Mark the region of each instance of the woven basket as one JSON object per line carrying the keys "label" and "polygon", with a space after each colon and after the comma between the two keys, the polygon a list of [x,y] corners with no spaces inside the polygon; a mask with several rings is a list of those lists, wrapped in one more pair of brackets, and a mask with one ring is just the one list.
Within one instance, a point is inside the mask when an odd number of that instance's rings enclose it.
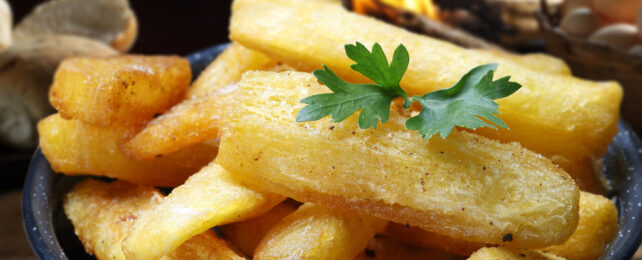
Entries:
{"label": "woven basket", "polygon": [[547,51],[552,54],[563,59],[571,68],[573,75],[584,78],[599,80],[617,80],[622,86],[625,93],[622,105],[622,117],[628,121],[638,133],[642,133],[642,55],[629,55],[625,51],[612,48],[606,45],[592,42],[580,38],[569,36],[557,27],[561,19],[561,13],[559,9],[551,11],[545,0],[541,0],[540,10],[536,14],[545,38]]}

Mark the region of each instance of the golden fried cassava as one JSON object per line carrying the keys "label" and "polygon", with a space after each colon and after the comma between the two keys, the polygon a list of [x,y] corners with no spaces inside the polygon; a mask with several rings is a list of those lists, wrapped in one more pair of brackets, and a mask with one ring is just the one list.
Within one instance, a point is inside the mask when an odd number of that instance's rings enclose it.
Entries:
{"label": "golden fried cassava", "polygon": [[244,72],[251,70],[260,70],[272,67],[276,65],[277,61],[269,58],[260,52],[249,49],[236,42],[232,42],[197,78],[187,92],[187,98],[193,98],[207,96],[209,92],[214,91],[235,83],[239,80]]}
{"label": "golden fried cassava", "polygon": [[[579,213],[579,221],[577,227],[572,235],[563,244],[551,246],[540,250],[547,252],[573,260],[580,260],[597,259],[603,252],[607,244],[611,242],[617,229],[617,219],[618,213],[614,204],[608,199],[600,195],[597,195],[586,192],[580,192]],[[480,243],[476,243],[457,239],[427,231],[414,227],[406,227],[402,225],[391,223],[385,231],[385,235],[416,245],[422,246],[466,256],[485,246],[492,246]]]}
{"label": "golden fried cassava", "polygon": [[40,138],[40,148],[55,172],[60,172],[69,175],[95,175],[121,179],[136,183],[165,187],[174,187],[183,183],[187,178],[209,162],[216,156],[217,148],[206,144],[200,144],[163,157],[148,161],[136,161],[128,159],[120,151],[118,147],[119,140],[131,134],[134,130],[129,127],[120,127],[116,126],[108,128],[99,127],[77,120],[64,120],[58,113],[41,120],[38,124],[38,131]]}
{"label": "golden fried cassava", "polygon": [[[110,183],[89,179],[77,184],[65,197],[63,205],[66,214],[74,226],[75,231],[88,253],[94,254],[98,259],[125,259],[121,244],[126,235],[138,217],[163,200],[163,195],[152,187],[127,183],[123,181],[118,181]],[[218,238],[210,229],[188,240],[167,255],[161,258],[162,260],[179,259],[244,259],[238,255],[227,246],[226,242]]]}
{"label": "golden fried cassava", "polygon": [[192,99],[186,100],[173,107],[166,113],[152,120],[139,132],[132,138],[124,142],[120,147],[123,152],[130,158],[140,160],[148,160],[174,152],[193,145],[199,143],[218,137],[220,125],[220,121],[224,115],[226,110],[233,102],[233,98],[235,87],[234,85],[218,91],[214,91],[205,96]]}
{"label": "golden fried cassava", "polygon": [[237,260],[247,260],[246,257],[239,256],[227,243],[227,242],[218,237],[212,230],[207,230],[202,233],[195,236],[186,241],[177,248],[166,255],[160,258],[160,260],[164,260],[179,259],[183,260],[204,259],[214,259]]}
{"label": "golden fried cassava", "polygon": [[511,58],[519,59],[523,65],[535,71],[547,72],[554,73],[558,73],[564,75],[572,75],[571,70],[567,64],[562,59],[549,54],[543,53],[530,53],[526,54],[519,55],[513,54],[509,54],[508,59],[513,59]]}
{"label": "golden fried cassava", "polygon": [[400,223],[406,223],[432,231],[471,241],[518,247],[536,248],[561,243],[569,237],[577,225],[579,192],[574,182],[565,172],[545,158],[527,150],[515,143],[503,144],[465,131],[454,131],[447,139],[435,138],[424,140],[416,132],[405,129],[405,118],[392,110],[389,121],[375,129],[362,130],[357,127],[356,114],[339,123],[332,123],[328,118],[313,122],[295,123],[296,114],[303,105],[298,101],[310,95],[328,92],[311,74],[295,72],[247,72],[239,84],[238,100],[235,106],[224,119],[225,130],[219,148],[218,163],[234,174],[244,176],[241,181],[252,187],[262,187],[300,201],[351,209]]}
{"label": "golden fried cassava", "polygon": [[146,127],[130,140],[126,141],[121,147],[122,151],[131,158],[141,160],[148,160],[160,155],[167,154],[204,141],[218,138],[220,123],[226,109],[232,105],[234,92],[238,81],[243,73],[249,70],[262,70],[279,71],[294,70],[289,66],[277,63],[259,52],[248,49],[237,43],[233,42],[223,53],[202,72],[187,93],[188,99],[176,105],[169,111],[149,122]]}
{"label": "golden fried cassava", "polygon": [[531,250],[515,249],[496,247],[486,247],[480,249],[469,257],[468,260],[564,260],[564,258],[553,255],[548,253],[542,252],[538,250]]}
{"label": "golden fried cassava", "polygon": [[356,260],[371,260],[375,259],[388,260],[392,259],[413,260],[424,260],[428,259],[433,260],[454,260],[461,259],[461,257],[430,249],[403,243],[386,237],[377,236],[371,240],[365,250],[357,256]]}
{"label": "golden fried cassava", "polygon": [[567,64],[561,59],[551,55],[543,53],[515,54],[499,50],[492,50],[478,49],[474,51],[484,52],[490,55],[499,57],[528,68],[534,71],[538,71],[542,73],[552,73],[566,75],[571,75],[571,71]]}
{"label": "golden fried cassava", "polygon": [[122,125],[143,125],[157,114],[162,113],[181,100],[191,80],[191,71],[188,61],[184,58],[173,56],[150,56],[127,55],[104,58],[77,57],[67,59],[62,62],[55,73],[54,80],[49,93],[50,103],[65,119],[78,119],[96,125],[105,127],[113,124]]}
{"label": "golden fried cassava", "polygon": [[[30,150],[37,146],[38,137],[36,127],[38,121],[55,112],[49,103],[48,91],[53,79],[54,74],[60,62],[71,56],[85,56],[104,57],[116,55],[117,51],[99,42],[77,36],[63,35],[52,35],[34,38],[28,41],[12,45],[0,53],[0,112],[0,142],[17,148]],[[2,43],[2,25],[0,25],[0,47]],[[2,2],[0,2],[0,19],[2,19]]]}
{"label": "golden fried cassava", "polygon": [[266,213],[251,219],[243,221],[220,226],[219,229],[226,239],[233,243],[240,251],[246,255],[251,256],[253,255],[256,247],[265,234],[281,220],[288,215],[297,209],[297,205],[288,201],[286,201],[276,206]]}
{"label": "golden fried cassava", "polygon": [[263,214],[286,198],[279,195],[266,192],[259,192],[240,186],[233,176],[214,162],[190,177],[183,185],[176,188],[159,204],[149,211],[139,216],[130,233],[123,243],[123,249],[128,259],[155,259],[170,252],[190,238],[215,226],[245,220]]}
{"label": "golden fried cassava", "polygon": [[266,259],[354,259],[368,244],[375,234],[384,228],[388,222],[377,218],[308,203],[301,206],[293,213],[284,218],[266,234],[257,247],[253,259],[261,260]]}
{"label": "golden fried cassava", "polygon": [[611,242],[617,231],[618,212],[613,202],[605,197],[585,192],[580,193],[579,222],[576,230],[567,241],[562,244],[545,248],[540,250],[547,252],[572,260],[583,260],[596,259],[600,257],[606,248],[607,244]]}
{"label": "golden fried cassava", "polygon": [[442,251],[464,256],[468,256],[479,249],[485,246],[491,246],[484,243],[472,242],[455,239],[451,237],[433,232],[427,231],[417,227],[390,222],[383,234],[388,237],[414,245],[427,248],[430,248],[437,251]]}
{"label": "golden fried cassava", "polygon": [[91,179],[89,179],[77,184],[65,197],[63,205],[66,214],[74,226],[75,232],[83,243],[87,252],[94,254],[100,259],[124,259],[120,243],[125,236],[139,214],[147,210],[153,205],[159,203],[164,197],[153,187],[132,184],[122,181],[108,183]]}
{"label": "golden fried cassava", "polygon": [[381,45],[385,53],[392,54],[392,50],[401,43],[405,45],[412,59],[400,85],[411,95],[422,95],[431,91],[451,86],[464,74],[474,67],[491,62],[499,63],[497,78],[510,75],[512,80],[522,84],[522,88],[514,94],[496,102],[500,105],[501,119],[511,128],[498,131],[483,127],[476,133],[505,142],[519,141],[522,146],[546,156],[569,172],[583,189],[598,191],[599,187],[592,174],[591,159],[602,157],[616,132],[622,93],[621,87],[615,82],[598,83],[555,73],[544,73],[530,69],[500,55],[464,49],[444,41],[418,35],[374,19],[353,13],[327,1],[309,0],[238,0],[234,2],[230,30],[231,39],[303,71],[309,71],[320,68],[324,63],[342,78],[352,82],[367,82],[366,78],[349,67],[353,63],[344,53],[344,45],[358,41],[370,46],[377,41]]}

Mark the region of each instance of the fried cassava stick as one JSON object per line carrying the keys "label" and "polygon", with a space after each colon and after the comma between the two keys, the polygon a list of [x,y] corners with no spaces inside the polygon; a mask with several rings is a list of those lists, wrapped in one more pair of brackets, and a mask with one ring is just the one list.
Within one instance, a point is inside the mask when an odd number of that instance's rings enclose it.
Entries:
{"label": "fried cassava stick", "polygon": [[[562,244],[540,249],[544,251],[569,259],[580,260],[597,259],[604,251],[608,243],[610,243],[615,235],[617,227],[618,212],[613,202],[603,196],[581,191],[580,196],[579,220],[578,225],[572,236]],[[391,223],[385,231],[385,235],[412,244],[423,247],[431,248],[464,256],[470,255],[474,252],[486,246],[492,246],[479,243],[473,243],[468,241],[458,240],[414,227],[406,227],[399,224]]]}
{"label": "fried cassava stick", "polygon": [[99,127],[77,120],[64,120],[58,113],[41,120],[38,124],[38,131],[40,138],[40,148],[55,172],[59,172],[69,175],[89,175],[104,176],[126,180],[130,182],[161,187],[174,187],[180,185],[191,175],[207,164],[216,156],[217,147],[206,144],[199,144],[182,150],[166,156],[147,161],[137,161],[128,159],[118,148],[119,141],[132,133],[135,129],[117,126],[106,128]]}
{"label": "fried cassava stick", "polygon": [[392,110],[389,121],[375,129],[359,130],[354,115],[339,123],[333,123],[328,119],[304,123],[295,123],[295,116],[304,105],[298,102],[304,97],[327,92],[311,74],[296,72],[247,72],[239,84],[238,101],[224,119],[224,131],[217,160],[219,164],[234,174],[244,177],[240,180],[249,186],[260,187],[301,201],[356,210],[363,213],[449,235],[458,239],[523,248],[539,248],[549,245],[562,243],[574,230],[578,220],[579,191],[570,176],[549,160],[523,148],[517,143],[503,144],[471,133],[455,130],[444,140],[438,136],[426,141],[415,132],[405,129],[403,122],[406,118]]}
{"label": "fried cassava stick", "polygon": [[236,83],[244,72],[250,70],[259,70],[275,66],[277,62],[261,53],[247,48],[235,42],[232,42],[198,77],[186,93],[187,98],[193,98],[205,96],[210,92],[232,84]]}
{"label": "fried cassava stick", "polygon": [[217,138],[219,131],[219,122],[224,115],[224,111],[232,101],[236,84],[243,73],[249,70],[272,70],[276,71],[289,69],[259,52],[248,49],[237,43],[233,42],[230,46],[213,61],[199,76],[188,91],[186,99],[162,115],[152,120],[136,135],[122,144],[120,148],[128,157],[139,160],[149,160],[184,148],[204,141]]}
{"label": "fried cassava stick", "polygon": [[[108,183],[91,179],[87,179],[75,185],[73,189],[65,195],[63,205],[65,213],[74,226],[75,233],[83,243],[86,251],[94,255],[99,259],[112,259],[121,260],[125,259],[121,243],[134,224],[138,217],[163,200],[163,195],[153,187],[133,184],[122,181]],[[161,260],[188,259],[245,259],[234,252],[228,245],[225,240],[219,239],[212,230],[206,230],[184,242],[174,250],[159,259]]]}
{"label": "fried cassava stick", "polygon": [[564,260],[564,258],[556,256],[552,254],[543,252],[538,250],[532,250],[514,249],[498,247],[485,247],[477,251],[468,258],[468,260],[489,260],[493,259],[512,260]]}
{"label": "fried cassava stick", "polygon": [[245,220],[263,214],[286,198],[279,195],[266,192],[258,192],[239,185],[232,175],[215,163],[211,163],[192,176],[182,185],[176,188],[166,197],[164,201],[153,207],[150,211],[140,215],[127,237],[123,242],[123,250],[128,259],[156,259],[170,252],[190,238],[215,226]]}
{"label": "fried cassava stick", "polygon": [[232,242],[241,252],[248,256],[253,256],[257,245],[273,227],[277,224],[284,218],[296,210],[298,206],[295,201],[291,200],[292,201],[286,201],[276,206],[266,213],[251,219],[239,222],[231,223],[223,226],[219,226],[218,229],[228,241]]}
{"label": "fried cassava stick", "polygon": [[188,60],[174,56],[155,56],[125,55],[105,58],[83,57],[75,57],[64,60],[59,66],[54,76],[54,81],[49,92],[50,103],[56,108],[61,116],[66,119],[78,119],[91,124],[103,127],[118,125],[138,126],[152,119],[156,114],[164,112],[182,99],[191,79],[191,71]]}
{"label": "fried cassava stick", "polygon": [[376,233],[384,229],[388,222],[374,217],[308,203],[305,203],[294,212],[283,219],[267,233],[258,245],[253,259],[261,260],[272,259],[353,259],[365,248]]}
{"label": "fried cassava stick", "polygon": [[401,43],[406,46],[412,59],[400,85],[411,95],[419,95],[451,86],[466,72],[478,65],[494,62],[501,64],[496,73],[497,78],[510,75],[512,80],[522,84],[522,89],[510,97],[499,100],[501,119],[510,126],[510,130],[502,129],[498,131],[486,128],[478,130],[479,134],[505,142],[517,141],[527,148],[542,154],[560,165],[574,177],[582,189],[593,191],[600,190],[592,174],[591,159],[602,157],[617,130],[622,90],[616,82],[597,83],[559,74],[533,70],[501,55],[465,49],[443,41],[415,34],[377,20],[350,12],[328,1],[304,0],[238,0],[234,2],[230,30],[231,39],[304,71],[311,71],[325,64],[342,78],[350,82],[367,82],[366,78],[350,68],[353,63],[344,53],[344,45],[358,41],[369,47],[375,42],[380,43],[385,53],[392,54],[395,47]]}

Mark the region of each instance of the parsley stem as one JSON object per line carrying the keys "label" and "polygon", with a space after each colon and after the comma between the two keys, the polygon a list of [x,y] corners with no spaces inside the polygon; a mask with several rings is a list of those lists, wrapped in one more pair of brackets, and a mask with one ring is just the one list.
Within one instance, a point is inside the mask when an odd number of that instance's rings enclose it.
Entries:
{"label": "parsley stem", "polygon": [[406,94],[404,93],[405,94],[401,97],[404,99],[403,107],[406,109],[409,109],[414,101],[414,97],[410,97]]}

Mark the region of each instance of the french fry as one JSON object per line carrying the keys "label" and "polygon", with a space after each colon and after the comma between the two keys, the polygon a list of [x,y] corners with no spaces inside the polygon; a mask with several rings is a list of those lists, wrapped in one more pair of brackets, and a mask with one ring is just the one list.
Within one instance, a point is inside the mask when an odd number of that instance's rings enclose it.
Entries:
{"label": "french fry", "polygon": [[[404,44],[412,58],[400,85],[411,95],[421,95],[434,90],[451,86],[464,74],[474,67],[485,63],[496,62],[500,64],[495,76],[501,77],[510,75],[512,80],[522,84],[522,88],[511,96],[498,100],[500,117],[510,128],[497,131],[489,128],[481,128],[476,133],[504,142],[519,142],[525,147],[545,156],[561,166],[573,176],[583,190],[596,191],[600,188],[592,173],[591,162],[593,158],[601,158],[616,132],[623,89],[615,82],[593,82],[555,73],[544,73],[532,70],[500,55],[464,49],[443,41],[415,34],[377,20],[353,13],[325,1],[293,0],[238,0],[234,2],[230,30],[231,39],[303,71],[309,71],[320,68],[323,63],[345,80],[363,83],[369,80],[350,68],[353,63],[344,53],[344,45],[358,41],[369,47],[376,42],[380,43],[385,53],[391,54],[400,43]],[[291,26],[299,23],[306,26]]]}
{"label": "french fry", "polygon": [[480,249],[469,257],[468,260],[564,260],[564,258],[560,257],[547,253],[536,250],[510,249],[511,248],[484,247]]}
{"label": "french fry", "polygon": [[219,229],[226,239],[233,243],[243,253],[248,256],[253,256],[256,247],[265,234],[281,220],[288,215],[297,209],[297,205],[296,205],[287,201],[276,206],[264,214],[248,220],[229,224],[219,227]]}
{"label": "french fry", "polygon": [[238,183],[231,174],[214,162],[190,177],[183,185],[176,188],[159,204],[149,211],[139,216],[131,231],[123,243],[123,249],[128,259],[156,259],[170,252],[190,238],[215,226],[245,220],[263,214],[285,199],[283,196],[266,192],[259,192],[248,189]]}
{"label": "french fry", "polygon": [[391,222],[383,233],[385,236],[407,243],[418,246],[432,249],[438,251],[448,252],[462,256],[469,256],[479,249],[490,245],[483,243],[472,242],[455,239],[451,237],[433,232],[430,232],[417,227],[413,227]]}
{"label": "french fry", "polygon": [[[77,184],[65,197],[63,205],[66,214],[74,226],[75,231],[88,253],[93,254],[99,259],[125,259],[121,244],[126,235],[138,217],[163,200],[163,195],[152,187],[132,184],[122,181],[118,181],[110,183],[89,179]],[[161,260],[180,259],[243,259],[227,246],[226,242],[218,238],[210,229],[188,240],[166,256],[162,257]]]}
{"label": "french fry", "polygon": [[194,98],[206,96],[211,92],[235,83],[239,80],[244,72],[251,70],[260,70],[272,67],[276,65],[277,61],[269,58],[260,52],[249,49],[236,42],[232,42],[199,76],[188,90],[187,95],[188,98]]}
{"label": "french fry", "polygon": [[461,257],[438,251],[399,242],[385,237],[375,236],[369,243],[366,249],[356,257],[357,260],[367,260],[378,259],[387,260],[392,259],[415,260],[423,260],[427,259],[434,260],[456,260],[461,259]]}
{"label": "french fry", "polygon": [[191,79],[191,71],[188,61],[184,58],[173,56],[149,56],[127,55],[104,58],[77,57],[64,60],[58,67],[49,93],[50,103],[66,119],[78,119],[95,125],[104,127],[112,125],[143,125],[157,114],[162,113],[182,99]]}
{"label": "french fry", "polygon": [[522,63],[526,66],[535,71],[547,72],[554,73],[558,73],[564,75],[572,75],[570,67],[560,58],[553,56],[549,54],[541,53],[530,53],[521,55],[511,54],[511,56],[517,57],[521,58]]}
{"label": "french fry", "polygon": [[218,91],[214,91],[205,96],[192,99],[186,100],[173,107],[166,113],[149,122],[146,127],[129,140],[127,140],[119,147],[129,158],[139,160],[149,160],[161,156],[175,152],[198,143],[217,138],[219,133],[220,121],[224,115],[228,107],[233,104],[233,98],[235,86],[230,86]]}
{"label": "french fry", "polygon": [[548,54],[540,53],[518,54],[509,53],[504,51],[489,49],[491,50],[480,49],[476,49],[476,51],[485,52],[493,56],[498,56],[511,61],[529,69],[543,73],[553,73],[565,75],[571,75],[571,71],[567,64],[561,59]]}
{"label": "french fry", "polygon": [[217,162],[232,173],[243,177],[241,181],[249,186],[264,188],[300,201],[350,209],[399,223],[405,223],[462,240],[526,248],[539,248],[564,242],[575,229],[578,219],[579,190],[570,176],[547,159],[523,148],[515,143],[505,144],[463,131],[454,131],[445,140],[439,137],[425,140],[416,132],[405,129],[405,118],[392,109],[389,121],[376,129],[358,130],[356,114],[339,123],[332,123],[328,118],[313,122],[295,123],[296,114],[303,105],[298,101],[310,95],[329,92],[311,74],[296,72],[254,72],[245,73],[239,85],[236,107],[224,119],[225,130],[221,139]]}
{"label": "french fry", "polygon": [[[541,249],[541,251],[547,252],[572,260],[581,260],[596,259],[602,255],[606,246],[613,238],[617,229],[617,223],[618,213],[614,204],[608,199],[600,195],[597,195],[586,192],[580,192],[579,211],[579,221],[577,227],[572,235],[562,245],[556,245]],[[488,245],[460,240],[454,239],[450,237],[430,232],[414,227],[404,227],[403,225],[391,223],[386,229],[384,234],[393,238],[412,244],[465,256],[469,255],[475,251]]]}
{"label": "french fry", "polygon": [[618,214],[616,207],[612,201],[600,195],[582,192],[580,196],[580,219],[576,230],[570,238],[562,244],[542,249],[542,251],[548,252],[571,260],[586,260],[599,258],[603,253],[608,243],[610,243],[615,235],[617,230]]}
{"label": "french fry", "polygon": [[383,229],[388,222],[372,217],[307,203],[301,206],[293,213],[286,217],[268,232],[258,245],[253,259],[261,260],[266,259],[354,259],[368,244],[375,234]]}
{"label": "french fry", "polygon": [[214,259],[237,260],[247,260],[247,258],[240,256],[233,250],[229,246],[225,241],[221,239],[211,230],[207,230],[202,233],[195,236],[186,241],[177,248],[166,255],[160,258],[160,260],[181,259],[187,260],[200,259]]}
{"label": "french fry", "polygon": [[278,63],[259,52],[248,49],[237,43],[233,42],[206,70],[201,73],[186,95],[190,98],[174,106],[171,110],[148,123],[146,127],[121,146],[121,150],[130,158],[140,160],[149,160],[158,156],[174,152],[197,143],[217,138],[219,133],[220,123],[225,111],[233,102],[233,97],[237,82],[245,71],[252,70],[263,70],[278,71],[293,70],[290,66]]}
{"label": "french fry", "polygon": [[144,162],[131,160],[121,153],[118,147],[118,141],[136,131],[130,127],[118,127],[102,128],[77,120],[64,120],[58,113],[41,120],[38,124],[38,131],[40,138],[40,148],[55,172],[59,172],[69,175],[90,175],[105,176],[129,181],[135,183],[164,187],[174,187],[180,185],[191,175],[207,164],[216,156],[217,148],[206,144],[200,144],[160,158]]}

